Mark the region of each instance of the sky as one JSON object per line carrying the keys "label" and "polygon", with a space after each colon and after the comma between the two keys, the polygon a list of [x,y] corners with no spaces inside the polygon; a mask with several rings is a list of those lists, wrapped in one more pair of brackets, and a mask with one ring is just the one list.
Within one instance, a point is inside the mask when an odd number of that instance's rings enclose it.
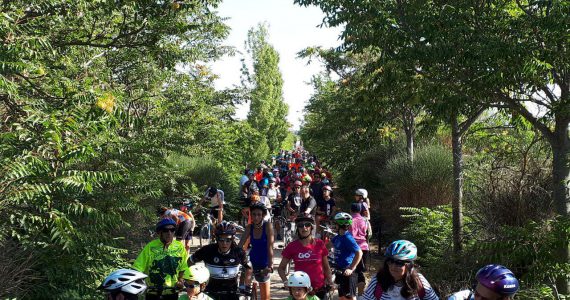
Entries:
{"label": "sky", "polygon": [[[307,66],[307,60],[297,58],[297,53],[308,46],[336,47],[340,44],[339,37],[341,29],[334,28],[319,27],[324,16],[321,10],[315,6],[304,7],[294,4],[292,0],[225,0],[217,9],[219,16],[228,18],[225,22],[231,29],[230,35],[223,45],[233,46],[243,54],[237,54],[233,57],[225,57],[211,65],[213,72],[220,77],[215,83],[217,89],[227,88],[236,85],[240,85],[240,77],[241,59],[245,53],[244,46],[248,30],[260,23],[266,22],[269,26],[269,42],[280,55],[279,67],[284,81],[283,90],[284,101],[289,105],[288,121],[293,125],[292,130],[298,130],[302,119],[303,108],[314,91],[308,83],[313,75],[323,70],[323,65],[314,62]],[[238,108],[237,117],[241,119],[246,118],[249,107],[249,102]]]}

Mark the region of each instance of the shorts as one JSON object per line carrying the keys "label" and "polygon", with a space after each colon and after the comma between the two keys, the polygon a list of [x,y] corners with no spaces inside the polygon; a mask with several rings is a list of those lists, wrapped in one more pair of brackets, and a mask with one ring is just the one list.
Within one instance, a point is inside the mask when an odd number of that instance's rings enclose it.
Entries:
{"label": "shorts", "polygon": [[266,275],[262,271],[266,268],[258,268],[260,269],[254,268],[253,271],[255,281],[259,282],[257,283],[262,283],[269,282],[271,275],[272,274],[268,272]]}
{"label": "shorts", "polygon": [[340,270],[335,272],[335,282],[338,286],[338,291],[339,297],[355,297],[357,294],[357,288],[358,276],[357,272],[353,272],[350,276],[345,276],[341,273],[345,270],[341,271]]}
{"label": "shorts", "polygon": [[[218,218],[218,214],[219,208],[217,207],[213,208],[211,208],[210,211],[210,215],[213,219],[217,220]],[[222,213],[223,215],[223,210]]]}
{"label": "shorts", "polygon": [[328,296],[328,292],[330,291],[330,287],[328,288],[327,288],[323,286],[323,287],[316,289],[310,292],[309,293],[309,294],[317,296],[320,300],[331,300]]}
{"label": "shorts", "polygon": [[194,226],[194,221],[192,220],[187,220],[178,224],[176,231],[176,238],[179,240],[191,240],[192,238],[192,229]]}

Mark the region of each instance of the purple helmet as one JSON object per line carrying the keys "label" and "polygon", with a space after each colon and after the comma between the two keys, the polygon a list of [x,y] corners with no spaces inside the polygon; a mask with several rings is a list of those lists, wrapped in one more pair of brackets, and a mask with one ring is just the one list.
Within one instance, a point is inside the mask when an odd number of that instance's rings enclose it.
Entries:
{"label": "purple helmet", "polygon": [[491,264],[482,268],[478,271],[476,276],[477,280],[480,284],[497,293],[501,295],[508,296],[512,296],[518,291],[519,287],[519,282],[512,272],[504,266],[495,264]]}

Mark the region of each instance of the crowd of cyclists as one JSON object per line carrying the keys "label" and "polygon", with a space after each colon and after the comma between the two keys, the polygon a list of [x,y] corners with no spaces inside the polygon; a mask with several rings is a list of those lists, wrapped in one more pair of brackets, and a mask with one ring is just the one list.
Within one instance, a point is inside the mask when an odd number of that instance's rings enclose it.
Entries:
{"label": "crowd of cyclists", "polygon": [[[196,222],[191,210],[191,203],[186,203],[178,209],[162,207],[157,211],[159,218],[155,228],[157,237],[145,246],[136,259],[131,269],[119,269],[108,275],[99,288],[106,292],[107,299],[136,299],[145,293],[145,299],[247,299],[253,295],[258,299],[271,299],[270,279],[273,272],[275,241],[282,241],[283,249],[277,272],[292,300],[331,299],[335,293],[339,299],[390,300],[418,299],[425,300],[440,299],[428,281],[419,271],[416,246],[408,240],[398,240],[389,244],[384,253],[384,260],[377,273],[366,282],[370,254],[368,242],[371,236],[370,214],[371,204],[367,190],[360,188],[356,190],[349,211],[341,211],[333,196],[333,181],[331,173],[323,167],[315,157],[299,148],[294,151],[282,151],[269,162],[262,161],[259,167],[245,170],[240,180],[241,224],[228,220],[224,210],[225,200],[223,191],[213,186],[208,188],[198,206],[207,206],[214,229],[212,243],[201,247],[192,253],[190,247]],[[476,273],[477,285],[471,290],[464,290],[450,296],[449,300],[472,299],[488,300],[511,299],[519,289],[519,282],[510,270],[500,265],[487,265]],[[290,241],[287,236],[296,237]]]}

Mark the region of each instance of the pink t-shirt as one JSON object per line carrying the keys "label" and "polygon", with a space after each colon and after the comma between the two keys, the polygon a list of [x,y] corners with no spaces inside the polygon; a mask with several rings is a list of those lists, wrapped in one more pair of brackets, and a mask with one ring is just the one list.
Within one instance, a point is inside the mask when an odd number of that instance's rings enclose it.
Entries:
{"label": "pink t-shirt", "polygon": [[368,225],[366,219],[362,217],[359,213],[352,214],[352,218],[353,216],[352,224],[350,227],[350,231],[359,246],[362,250],[369,250],[369,246],[366,239]]}
{"label": "pink t-shirt", "polygon": [[307,273],[311,280],[312,289],[318,289],[324,286],[325,277],[322,265],[323,257],[328,256],[328,251],[323,241],[319,239],[315,239],[314,242],[305,247],[298,239],[288,244],[282,253],[283,257],[294,261],[295,271],[302,271]]}

